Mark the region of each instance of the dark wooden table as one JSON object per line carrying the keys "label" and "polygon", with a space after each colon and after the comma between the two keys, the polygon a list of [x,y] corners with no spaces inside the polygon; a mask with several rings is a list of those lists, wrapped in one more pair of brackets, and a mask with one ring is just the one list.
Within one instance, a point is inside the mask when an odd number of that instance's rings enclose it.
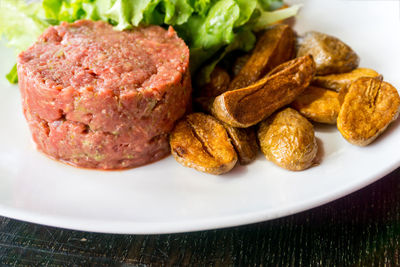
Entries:
{"label": "dark wooden table", "polygon": [[400,266],[400,168],[389,175],[366,188],[334,202],[296,215],[256,224],[232,228],[190,233],[163,235],[125,235],[103,234],[66,230],[27,223],[0,217],[0,266],[172,266],[289,266],[373,266]]}

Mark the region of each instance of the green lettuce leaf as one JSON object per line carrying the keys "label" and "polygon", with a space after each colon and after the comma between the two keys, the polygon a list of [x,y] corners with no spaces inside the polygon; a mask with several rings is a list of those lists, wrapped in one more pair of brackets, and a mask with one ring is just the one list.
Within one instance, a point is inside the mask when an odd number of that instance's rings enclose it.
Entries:
{"label": "green lettuce leaf", "polygon": [[272,11],[281,8],[283,6],[283,2],[282,1],[272,0],[258,0],[258,5],[265,11]]}
{"label": "green lettuce leaf", "polygon": [[46,19],[39,3],[26,4],[24,0],[0,0],[0,37],[4,35],[7,40],[7,45],[15,48],[17,54],[18,53],[24,50],[35,42],[38,36],[50,25]]}
{"label": "green lettuce leaf", "polygon": [[115,26],[116,31],[117,30],[124,30],[132,28],[131,19],[131,15],[133,6],[131,5],[130,1],[126,0],[116,0],[111,6],[109,10],[104,14],[109,19],[117,23]]}
{"label": "green lettuce leaf", "polygon": [[17,65],[15,64],[13,68],[11,70],[6,76],[6,78],[10,83],[14,84],[18,83],[18,82]]}
{"label": "green lettuce leaf", "polygon": [[253,23],[252,29],[255,31],[259,31],[266,28],[267,27],[273,23],[291,17],[295,16],[298,12],[302,5],[294,5],[287,8],[273,11],[265,11],[261,12],[260,16],[256,19],[254,25]]}
{"label": "green lettuce leaf", "polygon": [[200,70],[196,77],[196,84],[199,88],[204,85],[210,81],[210,76],[212,72],[218,63],[228,54],[236,50],[239,50],[247,52],[252,49],[256,41],[256,37],[249,29],[244,29],[236,35],[234,40],[231,44],[224,48],[223,52],[218,55],[213,59],[205,66]]}
{"label": "green lettuce leaf", "polygon": [[[37,38],[50,24],[45,18],[45,15],[39,3],[26,4],[24,0],[0,0],[0,39],[3,35],[7,40],[7,45],[14,48],[16,53],[23,51],[35,42]],[[5,76],[10,83],[18,83],[17,69],[15,64],[11,71]]]}
{"label": "green lettuce leaf", "polygon": [[235,37],[234,28],[235,23],[240,19],[240,9],[238,4],[233,0],[222,0],[215,3],[210,9],[207,16],[203,16],[197,15],[190,18],[187,23],[183,24],[181,27],[177,27],[178,33],[185,38],[191,50],[191,55],[190,62],[192,71],[196,71],[201,65],[215,54],[222,48],[232,43]]}
{"label": "green lettuce leaf", "polygon": [[212,5],[213,4],[211,3],[216,1],[208,0],[191,0],[190,3],[194,10],[194,12],[201,16],[205,16],[208,12],[208,11]]}
{"label": "green lettuce leaf", "polygon": [[184,0],[171,0],[167,2],[170,2],[169,6],[170,6],[169,12],[167,12],[168,16],[166,15],[164,22],[167,24],[172,25],[180,25],[188,21],[188,20],[193,13],[194,9],[193,8],[189,3],[188,1]]}
{"label": "green lettuce leaf", "polygon": [[82,8],[82,4],[83,0],[71,0],[73,1],[65,0],[43,0],[42,5],[45,12],[46,17],[52,19],[56,21],[63,21],[72,22],[82,18],[86,15]]}
{"label": "green lettuce leaf", "polygon": [[239,27],[248,22],[252,15],[257,5],[257,2],[255,1],[241,0],[236,0],[236,2],[238,6],[240,11],[240,15],[238,19],[237,19],[235,23],[235,27]]}
{"label": "green lettuce leaf", "polygon": [[141,21],[143,20],[144,12],[144,11],[147,7],[151,1],[152,0],[132,0],[132,6],[136,7],[132,9],[131,18],[131,24],[134,26],[138,26]]}

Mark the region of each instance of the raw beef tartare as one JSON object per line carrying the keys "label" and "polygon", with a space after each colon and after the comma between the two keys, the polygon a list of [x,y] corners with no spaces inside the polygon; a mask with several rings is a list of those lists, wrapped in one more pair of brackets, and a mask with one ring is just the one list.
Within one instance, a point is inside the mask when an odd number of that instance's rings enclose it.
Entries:
{"label": "raw beef tartare", "polygon": [[34,45],[18,56],[18,75],[24,113],[38,149],[54,158],[81,167],[104,169],[114,169],[134,167],[159,160],[169,154],[168,135],[175,123],[185,112],[190,101],[191,87],[189,68],[189,49],[171,27],[167,30],[157,26],[140,27],[127,31],[116,31],[107,23],[82,20],[71,24],[63,23],[59,26],[48,28]]}

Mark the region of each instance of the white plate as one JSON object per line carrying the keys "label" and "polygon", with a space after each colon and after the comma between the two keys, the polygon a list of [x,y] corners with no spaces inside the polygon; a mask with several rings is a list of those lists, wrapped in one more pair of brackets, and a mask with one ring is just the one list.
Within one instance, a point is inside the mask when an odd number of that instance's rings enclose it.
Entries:
{"label": "white plate", "polygon": [[[260,155],[257,161],[246,167],[237,167],[232,173],[222,176],[207,175],[181,166],[170,157],[157,163],[126,171],[107,172],[80,169],[67,166],[49,159],[34,149],[21,109],[18,88],[7,84],[3,77],[14,61],[12,52],[3,45],[0,49],[0,77],[0,215],[53,226],[90,231],[114,233],[169,233],[209,229],[239,225],[267,220],[299,212],[328,202],[368,185],[400,166],[400,120],[393,124],[386,133],[370,146],[363,148],[353,146],[346,142],[334,127],[316,127],[317,133],[324,156],[320,165],[302,172],[290,172],[279,168],[268,162]],[[386,80],[400,89],[400,36],[399,1],[325,1],[317,0],[306,2],[297,20],[296,29],[301,33],[307,30],[317,30],[335,35],[350,44],[361,57],[361,66],[373,68],[384,74]]]}

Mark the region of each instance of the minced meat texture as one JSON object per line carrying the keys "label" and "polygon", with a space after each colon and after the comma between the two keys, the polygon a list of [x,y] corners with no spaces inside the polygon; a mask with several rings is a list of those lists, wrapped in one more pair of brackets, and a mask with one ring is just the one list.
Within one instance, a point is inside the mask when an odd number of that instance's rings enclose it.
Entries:
{"label": "minced meat texture", "polygon": [[187,48],[184,42],[178,38],[172,29],[167,32],[159,26],[152,26],[128,31],[120,32],[113,30],[111,26],[105,23],[88,21],[81,21],[73,24],[63,24],[58,27],[50,27],[45,34],[41,36],[35,46],[20,56],[20,62],[35,73],[46,79],[47,86],[61,86],[65,88],[72,85],[75,89],[92,86],[96,91],[110,90],[117,94],[122,94],[126,92],[139,91],[146,94],[162,94],[160,88],[167,83],[174,83],[175,79],[180,79],[186,69],[189,58]]}
{"label": "minced meat texture", "polygon": [[183,115],[190,100],[191,88],[189,70],[189,50],[171,27],[167,30],[157,26],[139,27],[129,31],[115,31],[108,23],[83,20],[70,24],[66,23],[47,29],[33,46],[19,55],[18,66],[19,84],[23,101],[24,112],[30,126],[34,139],[40,150],[53,157],[83,167],[110,169],[131,167],[148,163],[168,154],[167,135],[176,121]]}

